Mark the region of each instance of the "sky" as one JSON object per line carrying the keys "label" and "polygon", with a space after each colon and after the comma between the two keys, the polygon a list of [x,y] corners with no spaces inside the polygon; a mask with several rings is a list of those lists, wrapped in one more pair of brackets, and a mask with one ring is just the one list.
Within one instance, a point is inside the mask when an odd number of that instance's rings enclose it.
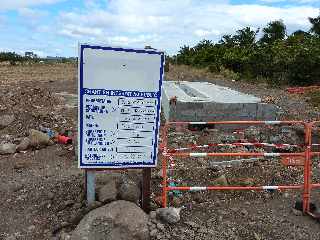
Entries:
{"label": "sky", "polygon": [[0,51],[14,51],[21,54],[27,51],[31,51],[43,57],[48,56],[78,56],[78,43],[92,43],[116,46],[142,48],[147,45],[160,49],[171,55],[177,53],[181,46],[186,45],[193,46],[202,39],[207,39],[218,42],[224,34],[231,34],[240,29],[248,26],[254,29],[263,28],[270,21],[282,19],[286,25],[288,34],[299,29],[307,31],[311,28],[307,17],[317,17],[320,13],[320,0],[0,0]]}

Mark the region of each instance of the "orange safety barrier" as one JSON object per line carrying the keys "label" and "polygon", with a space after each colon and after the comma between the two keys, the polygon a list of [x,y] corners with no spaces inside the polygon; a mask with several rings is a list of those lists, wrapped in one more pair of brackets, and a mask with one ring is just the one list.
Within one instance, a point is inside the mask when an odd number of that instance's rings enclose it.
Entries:
{"label": "orange safety barrier", "polygon": [[287,92],[291,94],[302,94],[308,91],[310,91],[319,90],[320,88],[320,86],[310,86],[308,87],[291,87],[286,89]]}
{"label": "orange safety barrier", "polygon": [[[163,133],[162,154],[163,158],[162,163],[162,175],[163,179],[162,184],[162,203],[163,207],[167,207],[167,193],[174,190],[187,191],[220,190],[256,190],[254,191],[268,190],[303,189],[303,194],[302,199],[303,205],[302,209],[304,213],[309,214],[314,217],[319,217],[310,212],[310,204],[311,190],[314,188],[320,188],[320,183],[312,183],[311,179],[312,173],[312,156],[320,156],[320,152],[312,152],[312,146],[319,146],[319,144],[312,144],[312,129],[316,124],[320,124],[320,121],[309,123],[301,121],[219,121],[215,122],[167,122],[163,128]],[[212,157],[214,156],[233,156],[280,157],[283,164],[289,166],[300,166],[304,168],[304,179],[303,184],[297,185],[264,186],[172,186],[168,185],[168,161],[172,164],[174,156],[182,158],[189,157]],[[217,124],[227,125],[231,124],[256,125],[294,125],[299,124],[304,126],[305,138],[304,151],[300,152],[281,153],[265,152],[192,152],[194,151],[184,152],[187,150],[192,150],[214,146],[233,145],[231,144],[211,144],[199,146],[193,146],[189,148],[169,149],[168,144],[168,130],[171,125],[183,127],[191,125],[219,125]],[[253,145],[264,145],[269,146],[265,143],[250,143]],[[284,146],[288,146],[291,144],[281,144]],[[273,143],[268,145],[273,146]]]}

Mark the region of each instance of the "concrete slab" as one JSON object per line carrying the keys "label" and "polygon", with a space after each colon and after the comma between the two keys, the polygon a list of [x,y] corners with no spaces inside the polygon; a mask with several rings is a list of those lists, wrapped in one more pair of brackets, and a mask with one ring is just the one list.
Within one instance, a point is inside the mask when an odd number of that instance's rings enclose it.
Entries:
{"label": "concrete slab", "polygon": [[[162,107],[165,118],[169,121],[216,121],[247,120],[276,120],[279,109],[276,105],[261,103],[261,99],[252,95],[245,94],[225,87],[223,87],[206,82],[187,82],[183,81],[179,82],[167,81],[163,83]],[[176,100],[170,100],[176,98]]]}

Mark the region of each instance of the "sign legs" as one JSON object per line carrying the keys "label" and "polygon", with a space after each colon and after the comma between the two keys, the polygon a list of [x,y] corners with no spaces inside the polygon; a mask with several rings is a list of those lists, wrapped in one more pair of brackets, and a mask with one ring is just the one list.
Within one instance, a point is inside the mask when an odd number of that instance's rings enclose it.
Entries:
{"label": "sign legs", "polygon": [[142,209],[147,213],[151,212],[150,211],[150,196],[151,192],[150,189],[151,183],[150,185],[151,177],[151,168],[144,168],[143,171],[142,192]]}
{"label": "sign legs", "polygon": [[86,192],[87,204],[89,205],[95,202],[95,171],[89,170],[85,170],[85,176]]}

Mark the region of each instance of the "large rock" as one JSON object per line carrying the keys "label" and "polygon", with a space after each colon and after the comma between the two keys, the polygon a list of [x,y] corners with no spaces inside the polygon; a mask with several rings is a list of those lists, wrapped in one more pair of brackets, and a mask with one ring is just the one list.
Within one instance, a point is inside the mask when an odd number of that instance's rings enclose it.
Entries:
{"label": "large rock", "polygon": [[119,188],[119,199],[129,201],[136,203],[138,203],[139,200],[141,195],[141,190],[138,184],[135,182],[129,179],[126,179],[126,180],[122,182]]}
{"label": "large rock", "polygon": [[0,147],[0,155],[3,154],[1,155],[8,154],[12,154],[16,152],[16,148],[17,148],[16,144],[8,143],[3,143],[5,144],[1,144]]}
{"label": "large rock", "polygon": [[148,227],[148,216],[136,205],[130,202],[119,200],[98,208],[88,213],[80,222],[74,231],[71,237],[71,240],[140,240],[146,240],[150,239]]}
{"label": "large rock", "polygon": [[46,146],[50,144],[50,138],[47,134],[37,130],[32,129],[28,132],[30,133],[29,137],[30,141],[30,146],[35,147]]}
{"label": "large rock", "polygon": [[156,217],[162,221],[166,223],[172,224],[176,223],[180,221],[180,211],[183,209],[181,208],[167,207],[169,208],[160,208],[156,210]]}
{"label": "large rock", "polygon": [[8,126],[12,123],[15,119],[14,115],[4,115],[0,116],[0,129],[6,128]]}
{"label": "large rock", "polygon": [[98,192],[98,200],[103,203],[110,202],[116,200],[118,192],[117,187],[115,181],[110,181],[105,185],[100,188]]}

